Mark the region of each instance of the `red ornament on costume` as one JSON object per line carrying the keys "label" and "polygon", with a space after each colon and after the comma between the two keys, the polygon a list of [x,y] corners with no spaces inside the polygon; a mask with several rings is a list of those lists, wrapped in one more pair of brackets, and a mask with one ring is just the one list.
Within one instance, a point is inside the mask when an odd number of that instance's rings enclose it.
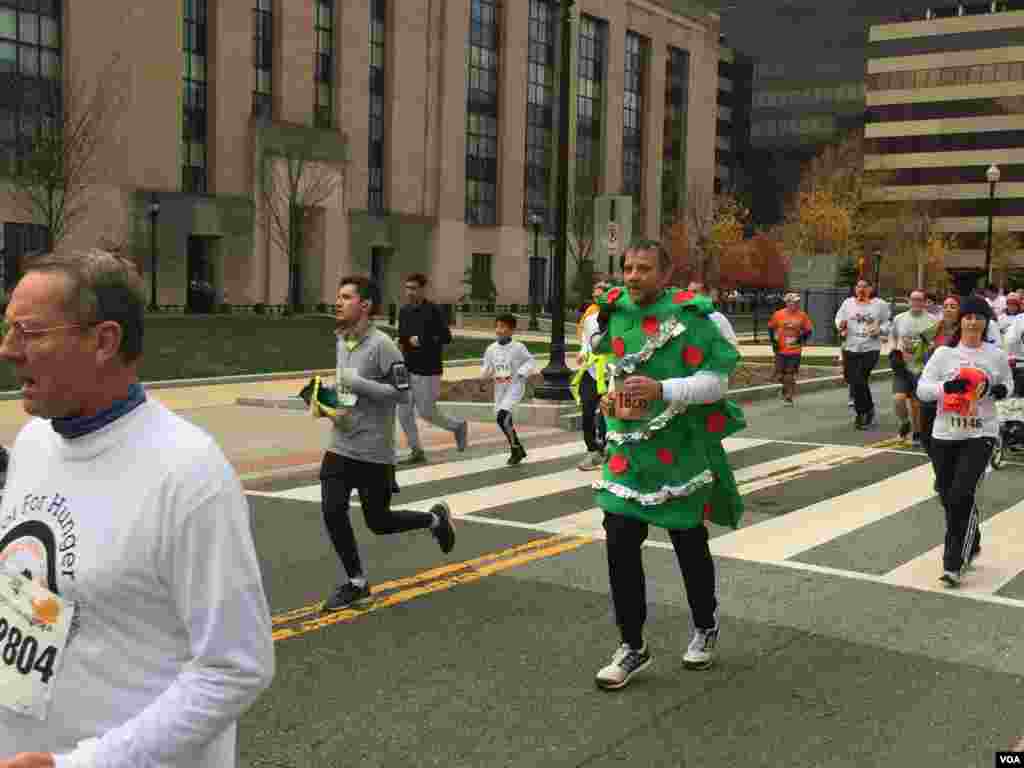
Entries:
{"label": "red ornament on costume", "polygon": [[622,293],[620,288],[616,287],[609,291],[606,297],[608,303],[614,303],[618,300]]}
{"label": "red ornament on costume", "polygon": [[699,365],[703,361],[704,355],[703,351],[699,347],[693,346],[687,346],[683,351],[683,358],[686,364],[695,367]]}
{"label": "red ornament on costume", "polygon": [[615,474],[621,474],[627,471],[629,464],[628,460],[625,455],[617,454],[612,456],[608,463],[608,466],[611,472]]}
{"label": "red ornament on costume", "polygon": [[657,334],[660,326],[658,319],[654,316],[648,316],[643,319],[642,328],[645,334],[649,336],[653,336]]}
{"label": "red ornament on costume", "polygon": [[726,423],[726,418],[724,414],[716,410],[707,416],[706,425],[708,432],[715,434],[722,432],[724,430]]}
{"label": "red ornament on costume", "polygon": [[625,354],[625,345],[624,341],[621,337],[617,337],[612,340],[611,344],[612,350],[616,356],[622,358]]}
{"label": "red ornament on costume", "polygon": [[666,448],[659,448],[656,452],[657,457],[660,462],[667,465],[671,465],[674,461],[674,456],[671,450]]}
{"label": "red ornament on costume", "polygon": [[712,511],[712,507],[710,503],[705,503],[703,510],[704,520],[711,520]]}
{"label": "red ornament on costume", "polygon": [[695,296],[694,292],[680,290],[675,293],[673,297],[673,303],[680,304],[693,299]]}

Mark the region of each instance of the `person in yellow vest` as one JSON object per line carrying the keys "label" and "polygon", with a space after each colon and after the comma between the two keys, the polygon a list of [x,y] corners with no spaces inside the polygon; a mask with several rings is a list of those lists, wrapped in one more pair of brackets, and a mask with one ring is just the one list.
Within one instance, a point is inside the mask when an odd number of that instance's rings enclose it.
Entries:
{"label": "person in yellow vest", "polygon": [[604,461],[604,420],[599,408],[601,395],[606,391],[604,384],[605,358],[592,350],[591,340],[599,331],[597,323],[598,306],[596,301],[611,288],[611,281],[604,275],[595,275],[592,292],[593,302],[585,311],[578,325],[577,332],[581,346],[577,359],[578,369],[573,380],[573,393],[582,410],[582,431],[588,453],[579,465],[579,470],[590,471],[600,469]]}

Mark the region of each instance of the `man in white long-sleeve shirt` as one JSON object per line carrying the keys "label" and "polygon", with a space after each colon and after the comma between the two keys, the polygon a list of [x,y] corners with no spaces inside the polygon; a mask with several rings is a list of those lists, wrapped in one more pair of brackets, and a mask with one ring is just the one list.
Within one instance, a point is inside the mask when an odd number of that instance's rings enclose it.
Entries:
{"label": "man in white long-sleeve shirt", "polygon": [[[30,420],[15,439],[0,515],[0,625],[10,645],[18,636],[19,663],[0,662],[0,766],[22,768],[230,768],[236,764],[236,722],[273,679],[274,657],[269,611],[250,529],[249,509],[239,479],[212,437],[149,398],[138,381],[137,365],[142,353],[144,289],[135,266],[106,252],[91,251],[67,256],[47,256],[28,267],[9,303],[0,357],[14,365]],[[31,622],[18,606],[31,605]]]}
{"label": "man in white long-sleeve shirt", "polygon": [[[721,333],[733,346],[738,348],[739,344],[739,340],[731,323],[725,315],[716,309],[709,316]],[[687,290],[694,293],[698,293],[711,298],[710,293],[703,282],[691,281],[688,286]]]}

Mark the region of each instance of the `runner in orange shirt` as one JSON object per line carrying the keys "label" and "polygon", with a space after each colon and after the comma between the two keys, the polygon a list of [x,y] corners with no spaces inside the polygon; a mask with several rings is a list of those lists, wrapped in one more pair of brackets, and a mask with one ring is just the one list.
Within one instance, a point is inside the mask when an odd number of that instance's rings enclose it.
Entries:
{"label": "runner in orange shirt", "polygon": [[786,405],[793,406],[796,387],[796,378],[801,360],[802,348],[813,332],[813,325],[809,316],[799,308],[800,298],[798,293],[790,292],[785,295],[786,306],[773,314],[768,323],[769,335],[775,355],[775,372],[777,379],[782,385],[782,396]]}

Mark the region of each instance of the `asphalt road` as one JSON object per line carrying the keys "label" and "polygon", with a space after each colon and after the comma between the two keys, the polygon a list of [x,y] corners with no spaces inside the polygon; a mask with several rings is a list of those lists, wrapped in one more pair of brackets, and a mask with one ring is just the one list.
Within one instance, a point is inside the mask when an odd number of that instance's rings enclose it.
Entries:
{"label": "asphalt road", "polygon": [[747,407],[749,428],[727,443],[748,510],[740,531],[712,528],[719,582],[722,633],[716,666],[705,672],[686,671],[681,664],[691,629],[681,578],[665,532],[652,530],[645,556],[650,607],[646,634],[655,662],[627,688],[611,694],[597,690],[592,679],[619,643],[611,613],[605,552],[589,483],[595,475],[574,469],[582,447],[575,435],[549,436],[526,445],[532,454],[522,466],[507,469],[492,445],[461,455],[437,455],[430,466],[400,471],[396,505],[420,509],[445,496],[459,520],[457,547],[446,557],[426,532],[388,536],[371,535],[354,505],[353,521],[376,597],[364,607],[320,618],[317,603],[334,588],[340,568],[322,527],[318,487],[280,480],[250,494],[257,543],[274,616],[278,671],[274,685],[243,719],[238,739],[244,766],[516,766],[913,766],[992,766],[995,751],[1010,748],[1021,736],[1024,612],[1024,465],[1013,464],[989,475],[982,488],[982,557],[959,592],[938,586],[943,519],[924,454],[894,443],[888,382],[874,386],[883,427],[866,433],[853,430],[843,390],[802,396],[793,410],[772,400]]}

